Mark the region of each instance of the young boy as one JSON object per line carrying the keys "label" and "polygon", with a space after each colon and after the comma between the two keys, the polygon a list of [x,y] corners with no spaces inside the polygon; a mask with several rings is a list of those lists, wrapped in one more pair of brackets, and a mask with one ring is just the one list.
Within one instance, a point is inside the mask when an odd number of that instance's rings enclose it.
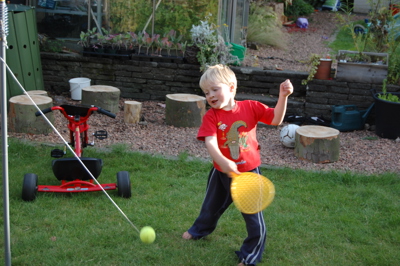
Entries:
{"label": "young boy", "polygon": [[[207,102],[212,108],[205,114],[197,136],[199,140],[205,141],[206,147],[213,160],[214,165],[209,174],[206,193],[200,213],[191,228],[181,236],[185,239],[199,239],[213,233],[220,217],[232,202],[230,191],[231,178],[229,173],[251,172],[260,173],[259,167],[261,162],[256,134],[257,122],[261,122],[272,125],[279,125],[283,120],[286,110],[288,96],[293,93],[293,86],[288,79],[280,85],[279,98],[275,108],[271,108],[257,101],[234,101],[237,85],[236,76],[229,67],[222,65],[215,65],[207,69],[200,79],[200,86],[205,94]],[[254,265],[261,260],[266,240],[266,229],[262,212],[255,214],[242,214],[246,223],[248,236],[244,241],[240,250],[235,252],[239,258],[239,265]]]}

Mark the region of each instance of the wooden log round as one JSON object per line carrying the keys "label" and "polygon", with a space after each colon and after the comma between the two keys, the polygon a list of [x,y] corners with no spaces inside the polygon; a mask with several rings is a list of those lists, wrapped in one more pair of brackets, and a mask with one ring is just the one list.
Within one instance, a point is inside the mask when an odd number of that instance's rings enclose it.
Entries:
{"label": "wooden log round", "polygon": [[30,96],[35,95],[37,95],[48,96],[48,95],[47,91],[43,90],[30,90],[32,91],[27,91],[27,92]]}
{"label": "wooden log round", "polygon": [[101,85],[95,85],[82,88],[82,98],[81,103],[84,105],[94,105],[102,108],[116,114],[119,112],[119,108],[120,90],[116,87]]}
{"label": "wooden log round", "polygon": [[[25,95],[21,95],[15,96],[9,99],[10,106],[8,116],[8,126],[11,131],[19,133],[40,134],[47,134],[53,131],[51,127],[44,118],[40,116],[36,117],[35,113],[38,111],[34,105],[29,98]],[[37,106],[42,110],[47,108],[52,107],[52,98],[47,96],[39,95],[30,96]],[[49,122],[54,123],[54,116],[52,112],[46,113],[46,117],[51,121]]]}
{"label": "wooden log round", "polygon": [[166,124],[171,125],[177,127],[198,127],[202,124],[202,119],[206,111],[206,101],[205,97],[200,96],[191,94],[167,94],[166,97]]}
{"label": "wooden log round", "polygon": [[126,123],[130,123],[134,124],[139,122],[140,121],[142,108],[142,103],[135,101],[125,101],[124,104],[124,122]]}
{"label": "wooden log round", "polygon": [[295,148],[294,152],[296,157],[315,163],[328,163],[337,161],[339,159],[340,141],[339,135],[340,131],[336,129],[328,127],[322,126],[317,126],[310,125],[297,128],[295,136]]}

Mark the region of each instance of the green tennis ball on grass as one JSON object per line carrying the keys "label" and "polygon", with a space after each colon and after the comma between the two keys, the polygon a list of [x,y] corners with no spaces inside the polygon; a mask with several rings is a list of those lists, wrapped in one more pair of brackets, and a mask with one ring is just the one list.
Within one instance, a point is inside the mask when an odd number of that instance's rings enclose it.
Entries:
{"label": "green tennis ball on grass", "polygon": [[154,242],[156,237],[156,234],[153,228],[149,226],[144,226],[140,231],[140,238],[143,243],[150,244]]}

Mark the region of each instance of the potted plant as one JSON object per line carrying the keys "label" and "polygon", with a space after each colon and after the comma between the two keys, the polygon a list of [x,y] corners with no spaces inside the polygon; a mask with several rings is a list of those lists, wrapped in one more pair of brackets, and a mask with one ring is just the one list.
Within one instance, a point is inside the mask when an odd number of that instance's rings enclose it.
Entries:
{"label": "potted plant", "polygon": [[106,37],[107,44],[105,48],[105,53],[110,54],[116,54],[118,49],[119,49],[121,44],[120,43],[121,38],[120,34],[108,34]]}
{"label": "potted plant", "polygon": [[138,41],[138,37],[136,33],[134,32],[129,32],[130,37],[129,44],[129,48],[132,52],[133,54],[135,51],[136,46],[137,48]]}
{"label": "potted plant", "polygon": [[353,40],[355,51],[339,50],[337,57],[337,72],[336,77],[337,81],[356,82],[378,84],[382,84],[383,80],[388,77],[389,61],[392,54],[388,53],[390,46],[391,38],[388,30],[392,15],[390,11],[382,5],[379,0],[377,3],[372,5],[369,15],[370,19],[365,25],[360,25],[350,19],[351,10],[336,15],[339,21],[344,27],[348,29]]}
{"label": "potted plant", "polygon": [[140,31],[141,32],[138,32],[137,36],[137,40],[138,50],[137,55],[140,55],[141,53],[141,49],[144,45],[145,43],[144,36],[144,32]]}
{"label": "potted plant", "polygon": [[105,49],[107,45],[108,41],[107,42],[107,37],[109,33],[106,29],[102,28],[101,33],[100,31],[95,34],[97,41],[95,45],[97,49],[95,51],[100,54],[101,54],[105,53]]}
{"label": "potted plant", "polygon": [[183,42],[177,43],[177,50],[180,51],[181,51],[182,57],[182,58],[185,57],[186,50],[187,46],[187,41]]}
{"label": "potted plant", "polygon": [[205,21],[200,21],[200,25],[193,25],[190,31],[191,35],[192,42],[195,50],[197,46],[198,49],[196,57],[201,66],[199,71],[204,71],[208,65],[214,65],[219,63],[228,65],[231,64],[236,64],[238,61],[238,57],[231,54],[231,49],[232,45],[228,42],[226,42],[217,29],[217,26],[208,22],[207,17]]}
{"label": "potted plant", "polygon": [[376,134],[380,137],[384,138],[395,139],[400,138],[400,116],[397,114],[400,114],[400,92],[387,92],[387,81],[386,79],[383,81],[382,92],[378,93],[374,90],[371,91],[375,102],[376,125],[375,123],[376,130]]}
{"label": "potted plant", "polygon": [[80,35],[80,39],[78,42],[78,44],[82,46],[84,52],[88,52],[92,51],[91,43],[91,39],[95,37],[97,29],[95,26],[92,30],[89,30],[86,32],[81,31]]}
{"label": "potted plant", "polygon": [[381,84],[383,80],[387,78],[388,72],[389,57],[388,53],[364,52],[353,51],[339,50],[337,57],[337,69],[336,78],[338,81],[353,82],[369,83],[374,84]]}
{"label": "potted plant", "polygon": [[119,54],[128,55],[129,55],[133,52],[131,46],[132,48],[132,37],[130,33],[128,32],[126,33],[120,34],[119,42],[120,44],[120,48],[118,51]]}
{"label": "potted plant", "polygon": [[308,79],[302,80],[302,85],[305,85],[309,82],[314,79],[319,79],[326,80],[330,79],[332,60],[330,56],[324,57],[318,54],[311,54],[311,55],[308,61],[306,62],[309,66],[309,74],[307,78]]}

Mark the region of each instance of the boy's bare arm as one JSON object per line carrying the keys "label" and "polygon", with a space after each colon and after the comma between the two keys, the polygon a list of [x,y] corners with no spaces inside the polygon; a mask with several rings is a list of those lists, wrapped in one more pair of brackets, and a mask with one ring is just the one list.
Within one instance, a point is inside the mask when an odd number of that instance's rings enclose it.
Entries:
{"label": "boy's bare arm", "polygon": [[280,91],[278,101],[275,107],[274,112],[274,117],[271,123],[271,125],[276,125],[276,126],[281,124],[284,118],[286,112],[287,106],[287,100],[289,95],[293,93],[293,86],[290,81],[291,80],[287,80],[280,84]]}
{"label": "boy's bare arm", "polygon": [[223,155],[220,150],[218,146],[218,142],[216,137],[214,136],[209,136],[205,138],[205,143],[208,151],[213,160],[219,165],[222,171],[223,172],[227,174],[233,172],[237,174],[241,174],[240,173],[237,168],[237,166],[235,162],[230,160]]}

